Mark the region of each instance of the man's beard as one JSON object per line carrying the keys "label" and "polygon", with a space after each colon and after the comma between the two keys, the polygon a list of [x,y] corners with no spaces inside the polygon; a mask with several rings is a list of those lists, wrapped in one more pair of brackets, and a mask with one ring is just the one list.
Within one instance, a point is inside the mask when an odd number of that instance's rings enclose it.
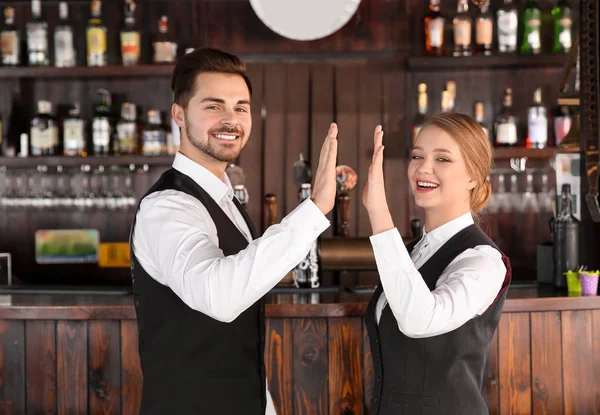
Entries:
{"label": "man's beard", "polygon": [[192,127],[187,118],[185,120],[185,128],[186,134],[191,143],[199,150],[217,160],[223,162],[229,163],[235,161],[238,157],[241,151],[241,144],[237,148],[225,149],[219,149],[212,145],[210,139],[211,135],[220,133],[229,134],[235,133],[239,137],[235,140],[242,142],[245,133],[239,128],[235,128],[231,129],[227,128],[223,128],[218,130],[212,130],[208,132],[206,141],[202,142],[195,137],[192,132]]}

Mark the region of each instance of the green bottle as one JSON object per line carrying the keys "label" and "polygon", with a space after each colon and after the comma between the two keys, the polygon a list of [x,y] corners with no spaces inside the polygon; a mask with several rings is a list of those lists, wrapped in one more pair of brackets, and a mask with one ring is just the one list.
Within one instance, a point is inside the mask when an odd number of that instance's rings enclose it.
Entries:
{"label": "green bottle", "polygon": [[572,43],[572,33],[573,13],[572,9],[569,5],[567,0],[559,0],[556,6],[551,11],[554,28],[554,32],[553,53],[567,53],[570,51]]}
{"label": "green bottle", "polygon": [[521,54],[539,54],[541,51],[541,11],[537,5],[537,0],[528,0],[522,15],[522,21],[524,26],[522,43],[520,50]]}

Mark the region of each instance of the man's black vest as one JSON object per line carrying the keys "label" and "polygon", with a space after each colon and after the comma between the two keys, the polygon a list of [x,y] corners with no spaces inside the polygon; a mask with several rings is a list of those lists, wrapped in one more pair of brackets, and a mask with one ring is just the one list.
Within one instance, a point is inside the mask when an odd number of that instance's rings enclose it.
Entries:
{"label": "man's black vest", "polygon": [[[365,321],[369,336],[375,376],[370,415],[481,415],[489,413],[481,393],[484,370],[491,340],[499,321],[511,274],[508,260],[503,254],[503,260],[507,268],[507,273],[501,290],[493,304],[482,314],[449,333],[427,338],[409,338],[400,331],[388,303],[384,309],[378,326],[376,319],[376,305],[382,291],[381,283],[368,304]],[[491,240],[474,224],[456,234],[441,247],[419,270],[429,289],[434,290],[438,279],[447,266],[462,252],[479,245],[490,245],[497,249]],[[408,247],[409,253],[414,248],[413,244]]]}
{"label": "man's black vest", "polygon": [[[157,414],[171,414],[184,415],[211,414],[236,415],[249,414],[264,415],[266,406],[265,373],[263,360],[264,344],[264,306],[261,300],[249,308],[230,323],[223,323],[189,307],[168,287],[157,282],[142,267],[132,251],[131,260],[134,300],[138,323],[139,341],[139,351],[144,381],[140,415]],[[199,200],[206,208],[215,224],[219,238],[219,246],[225,256],[236,254],[247,247],[248,241],[213,199],[196,183],[188,176],[174,169],[166,171],[144,197],[155,192],[171,189],[183,192]],[[258,236],[245,210],[235,201],[249,227],[254,239]],[[131,241],[133,236],[134,220]]]}

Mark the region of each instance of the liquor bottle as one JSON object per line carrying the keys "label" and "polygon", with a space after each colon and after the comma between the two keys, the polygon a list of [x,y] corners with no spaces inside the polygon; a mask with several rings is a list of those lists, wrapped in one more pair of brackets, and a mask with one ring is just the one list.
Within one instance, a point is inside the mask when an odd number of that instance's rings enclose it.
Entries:
{"label": "liquor bottle", "polygon": [[564,273],[569,270],[576,270],[580,265],[579,261],[580,247],[580,221],[573,215],[572,198],[570,184],[563,184],[561,189],[560,204],[560,212],[552,223],[554,255],[554,283],[555,287],[560,288],[566,287],[566,279]]}
{"label": "liquor bottle", "polygon": [[[320,284],[318,272],[319,264],[318,266],[317,241],[314,241],[307,255],[293,270],[293,281],[295,286],[299,288],[317,288]],[[312,192],[310,183],[301,184],[301,188],[299,196],[299,203],[310,197]]]}
{"label": "liquor bottle", "polygon": [[475,18],[476,44],[475,50],[477,55],[484,55],[488,56],[492,54],[493,32],[493,17],[489,10],[490,4],[489,0],[486,0],[480,5],[479,12]]}
{"label": "liquor bottle", "polygon": [[568,106],[561,106],[556,109],[554,117],[555,146],[559,146],[563,139],[569,132],[571,128],[572,122],[572,117]]}
{"label": "liquor bottle", "polygon": [[453,20],[454,46],[453,56],[472,56],[472,43],[471,39],[472,27],[472,19],[469,11],[468,0],[458,0],[457,13]]}
{"label": "liquor bottle", "polygon": [[497,14],[498,49],[500,53],[515,53],[517,49],[518,19],[518,8],[514,5],[513,0],[504,0],[504,4],[498,9]]}
{"label": "liquor bottle", "polygon": [[121,107],[121,117],[117,123],[116,128],[116,137],[113,150],[115,154],[123,155],[124,154],[135,154],[139,153],[139,141],[140,135],[137,120],[137,111],[136,106],[132,103],[124,102]]}
{"label": "liquor bottle", "polygon": [[50,101],[40,100],[37,105],[38,107],[38,114],[31,120],[30,139],[31,155],[36,156],[42,156],[59,155],[59,147],[58,126],[55,118],[51,116],[52,110],[52,105]]}
{"label": "liquor bottle", "polygon": [[126,0],[124,5],[125,11],[125,28],[120,32],[122,62],[124,66],[130,66],[137,65],[139,61],[141,40],[139,31],[135,29],[135,19],[134,14],[136,7],[135,0]]}
{"label": "liquor bottle", "polygon": [[541,51],[541,11],[537,5],[537,0],[528,0],[522,14],[523,30],[523,37],[520,50],[521,54],[539,54]]}
{"label": "liquor bottle", "polygon": [[443,92],[442,90],[441,101],[441,112],[452,112],[453,108],[452,104],[451,95],[449,91],[445,90]]}
{"label": "liquor bottle", "polygon": [[20,63],[20,41],[21,37],[20,32],[14,23],[15,11],[12,6],[7,6],[4,10],[4,24],[0,33],[0,40],[2,59],[2,65],[7,66],[18,66]]}
{"label": "liquor bottle", "polygon": [[572,34],[573,12],[567,0],[559,0],[556,6],[552,10],[551,12],[554,24],[554,34],[553,53],[567,53],[570,51],[572,44]]}
{"label": "liquor bottle", "polygon": [[424,18],[425,38],[425,49],[426,55],[442,56],[444,52],[444,27],[446,19],[440,12],[440,0],[430,0],[429,11]]}
{"label": "liquor bottle", "polygon": [[159,33],[153,45],[154,47],[154,52],[153,63],[160,63],[169,64],[175,62],[177,54],[177,44],[173,41],[171,41],[168,32],[168,17],[163,15],[159,21]]}
{"label": "liquor bottle", "polygon": [[427,119],[428,106],[427,85],[424,83],[418,83],[418,113],[416,114],[412,124],[412,141],[408,147],[410,148],[414,142],[419,132],[423,126]]}
{"label": "liquor bottle", "polygon": [[474,104],[474,117],[478,123],[479,123],[489,140],[489,129],[485,126],[484,121],[485,117],[484,110],[484,103],[481,101],[476,101]]}
{"label": "liquor bottle", "polygon": [[454,81],[447,81],[446,84],[446,88],[445,88],[449,95],[447,96],[449,97],[448,106],[450,112],[454,112],[455,108],[456,92],[456,82]]}
{"label": "liquor bottle", "polygon": [[512,88],[506,88],[502,108],[496,117],[494,125],[495,131],[495,145],[500,147],[505,146],[516,146],[518,143],[517,122],[517,118],[514,116],[512,106]]}
{"label": "liquor bottle", "polygon": [[79,156],[83,157],[87,156],[87,145],[85,125],[85,121],[81,118],[80,111],[80,107],[79,103],[74,103],[63,123],[63,154],[66,156]]}
{"label": "liquor bottle", "polygon": [[32,19],[26,23],[27,37],[28,62],[30,66],[49,66],[48,49],[48,23],[41,18],[41,4],[40,0],[32,0]]}
{"label": "liquor bottle", "polygon": [[528,133],[526,143],[526,148],[543,148],[547,146],[547,127],[548,121],[546,108],[543,106],[542,101],[541,88],[536,88],[532,104],[528,110]]}
{"label": "liquor bottle", "polygon": [[111,120],[111,110],[112,98],[110,92],[104,89],[96,90],[100,100],[96,104],[94,116],[92,120],[92,142],[94,151],[94,155],[108,155],[110,152],[111,140],[113,133],[113,128]]}
{"label": "liquor bottle", "polygon": [[107,28],[102,24],[101,13],[101,0],[91,0],[91,17],[86,31],[87,51],[87,66],[107,66]]}
{"label": "liquor bottle", "polygon": [[17,91],[12,95],[11,104],[11,112],[8,120],[7,131],[4,144],[4,156],[11,157],[16,157],[20,152],[20,135],[25,132],[29,131],[30,120],[26,118],[25,114],[26,114],[25,108],[19,91]]}
{"label": "liquor bottle", "polygon": [[162,125],[160,111],[155,109],[148,110],[148,122],[142,133],[142,154],[147,155],[160,155],[168,153],[167,145],[166,132]]}
{"label": "liquor bottle", "polygon": [[76,55],[74,47],[73,34],[73,28],[68,22],[68,3],[63,1],[59,3],[59,13],[60,23],[56,26],[54,34],[55,60],[55,67],[72,67],[76,65]]}

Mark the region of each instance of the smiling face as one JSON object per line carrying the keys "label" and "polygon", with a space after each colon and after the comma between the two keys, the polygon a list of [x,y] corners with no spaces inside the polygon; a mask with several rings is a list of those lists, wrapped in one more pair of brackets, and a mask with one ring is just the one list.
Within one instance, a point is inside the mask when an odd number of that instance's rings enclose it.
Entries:
{"label": "smiling face", "polygon": [[408,177],[415,202],[418,206],[431,211],[450,216],[456,216],[470,211],[470,194],[475,185],[469,173],[458,144],[446,131],[434,125],[429,125],[422,129],[419,133],[414,144],[408,169]]}
{"label": "smiling face", "polygon": [[193,152],[191,159],[201,159],[202,164],[217,165],[225,165],[229,162],[236,160],[247,141],[251,130],[252,123],[250,111],[250,93],[247,85],[243,78],[236,74],[205,72],[196,76],[194,92],[185,109],[177,104],[173,104],[173,116],[178,126],[182,128],[182,152],[186,153]]}

